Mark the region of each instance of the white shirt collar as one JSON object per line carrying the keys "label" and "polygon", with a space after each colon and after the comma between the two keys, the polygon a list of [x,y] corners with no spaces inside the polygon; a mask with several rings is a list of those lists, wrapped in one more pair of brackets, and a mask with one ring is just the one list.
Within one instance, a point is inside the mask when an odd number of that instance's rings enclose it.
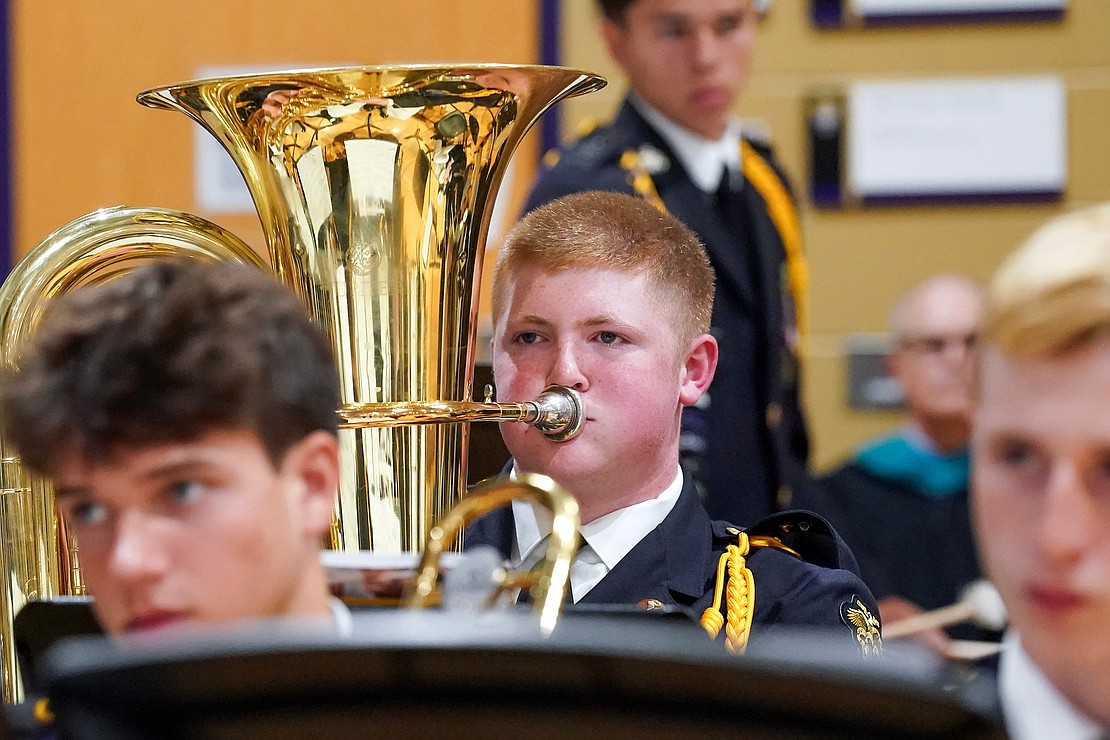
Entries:
{"label": "white shirt collar", "polygon": [[[682,490],[683,477],[679,468],[672,483],[656,497],[612,512],[581,526],[580,531],[585,544],[579,552],[589,560],[600,560],[601,573],[594,569],[595,578],[588,577],[576,578],[576,569],[572,567],[571,580],[575,600],[579,599],[668,516],[676,503]],[[533,553],[551,531],[551,513],[546,507],[527,501],[515,500],[511,503],[514,519],[515,531],[513,561],[516,566],[533,558]],[[595,558],[587,557],[586,546],[595,554]],[[594,581],[585,584],[583,578]]]}
{"label": "white shirt collar", "polygon": [[999,693],[1007,731],[1013,740],[1041,740],[1048,737],[1054,740],[1096,740],[1103,737],[1100,727],[1078,711],[1055,687],[1026,653],[1016,632],[1008,631],[1004,637],[999,670]]}
{"label": "white shirt collar", "polygon": [[[722,136],[716,140],[706,139],[677,124],[634,94],[628,98],[635,108],[662,137],[671,148],[694,183],[702,192],[715,193],[718,189],[723,168],[727,168],[730,173],[741,172],[740,135],[740,125],[736,119],[729,118]],[[742,178],[734,178],[734,182],[741,183]]]}
{"label": "white shirt collar", "polygon": [[348,637],[352,635],[353,629],[353,618],[350,610],[342,601],[332,596],[329,600],[329,606],[337,635],[341,637]]}

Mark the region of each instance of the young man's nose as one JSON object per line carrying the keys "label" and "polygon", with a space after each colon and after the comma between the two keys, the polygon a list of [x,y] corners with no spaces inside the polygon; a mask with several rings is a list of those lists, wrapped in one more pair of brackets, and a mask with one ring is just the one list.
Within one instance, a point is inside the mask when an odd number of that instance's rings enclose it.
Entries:
{"label": "young man's nose", "polygon": [[125,512],[119,517],[114,538],[109,556],[109,569],[113,576],[118,578],[141,579],[155,576],[166,567],[166,555],[161,545],[157,525],[146,514],[139,512]]}
{"label": "young man's nose", "polygon": [[1050,561],[1064,562],[1074,559],[1093,545],[1091,541],[1094,531],[1091,523],[1097,521],[1097,512],[1091,511],[1092,495],[1082,472],[1073,465],[1060,462],[1054,466],[1049,475],[1043,497],[1043,506],[1037,530],[1042,552]]}
{"label": "young man's nose", "polygon": [[946,343],[942,352],[951,362],[963,363],[967,362],[973,357],[974,351],[974,339],[965,339],[961,341],[950,341]]}
{"label": "young man's nose", "polygon": [[692,51],[693,59],[696,69],[709,69],[716,65],[722,53],[723,41],[712,28],[698,29],[693,35],[691,42],[693,46]]}
{"label": "young man's nose", "polygon": [[569,387],[579,391],[585,391],[588,387],[588,381],[582,367],[581,362],[573,346],[569,343],[562,343],[558,347],[548,381],[550,383]]}

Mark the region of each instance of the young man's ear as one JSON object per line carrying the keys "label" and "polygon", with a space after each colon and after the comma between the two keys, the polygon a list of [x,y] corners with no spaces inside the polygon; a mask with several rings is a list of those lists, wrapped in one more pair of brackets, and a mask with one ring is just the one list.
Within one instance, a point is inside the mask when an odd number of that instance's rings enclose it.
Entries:
{"label": "young man's ear", "polygon": [[318,430],[309,434],[290,449],[284,462],[298,481],[299,497],[295,505],[306,532],[314,538],[322,537],[331,525],[339,479],[338,441],[335,435],[322,430]]}
{"label": "young man's ear", "polygon": [[603,17],[600,23],[600,30],[610,56],[622,70],[625,66],[626,55],[626,30],[621,24]]}
{"label": "young man's ear", "polygon": [[708,388],[713,379],[718,359],[718,346],[715,338],[709,334],[701,334],[693,340],[680,370],[680,392],[679,399],[683,406],[692,405],[698,401]]}

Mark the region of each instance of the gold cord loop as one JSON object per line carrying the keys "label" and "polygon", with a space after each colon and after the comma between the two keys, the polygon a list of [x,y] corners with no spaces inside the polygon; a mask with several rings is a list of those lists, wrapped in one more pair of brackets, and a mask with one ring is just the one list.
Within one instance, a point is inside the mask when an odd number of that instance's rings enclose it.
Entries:
{"label": "gold cord loop", "polygon": [[640,154],[634,148],[624,151],[620,159],[620,166],[628,172],[628,179],[631,186],[637,195],[650,203],[663,213],[668,213],[667,208],[658,193],[651,175],[643,164]]}
{"label": "gold cord loop", "polygon": [[809,269],[801,244],[799,220],[794,202],[781,179],[770,165],[748,142],[740,140],[742,168],[745,177],[755,188],[767,203],[769,215],[780,235],[784,246],[787,281],[795,306],[795,318],[800,341],[809,334],[808,307]]}
{"label": "gold cord loop", "polygon": [[[746,565],[746,559],[750,546],[748,535],[740,531],[737,535],[737,543],[728,545],[718,561],[717,578],[713,604],[704,611],[700,620],[709,635],[715,638],[725,626],[727,650],[737,654],[744,654],[751,631],[755,602],[755,590],[754,577]],[[726,604],[722,614],[722,595]]]}
{"label": "gold cord loop", "polygon": [[728,530],[737,536],[737,543],[728,545],[718,561],[714,600],[711,606],[705,609],[699,622],[713,639],[725,628],[727,650],[742,655],[746,649],[752,627],[755,607],[755,589],[754,576],[746,564],[746,558],[752,549],[769,547],[783,551],[800,558],[799,552],[785,545],[778,537],[759,535],[750,536],[744,532]]}

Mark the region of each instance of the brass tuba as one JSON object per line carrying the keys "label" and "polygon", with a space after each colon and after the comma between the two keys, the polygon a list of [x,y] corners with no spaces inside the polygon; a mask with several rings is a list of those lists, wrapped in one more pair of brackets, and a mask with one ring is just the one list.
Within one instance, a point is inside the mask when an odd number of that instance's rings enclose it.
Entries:
{"label": "brass tuba", "polygon": [[[603,87],[604,79],[581,71],[550,67],[471,65],[466,66],[374,67],[280,72],[186,82],[140,93],[141,105],[184,112],[222,142],[245,179],[261,218],[272,270],[297,293],[330,338],[338,362],[342,390],[341,479],[330,545],[335,549],[392,552],[419,550],[427,533],[464,490],[469,420],[526,420],[556,439],[572,437],[583,421],[581,402],[570,389],[552,388],[530,403],[471,402],[478,290],[492,206],[510,156],[531,124],[556,101]],[[11,649],[11,617],[27,597],[75,592],[80,576],[54,516],[50,486],[32,478],[1,440],[3,482],[4,611],[0,634],[3,643],[5,700],[18,699]],[[182,246],[204,258],[257,260],[241,242],[214,225],[183,214],[154,209],[100,212],[63,228],[73,239],[97,241],[106,249],[157,258]],[[105,279],[124,267],[122,260],[93,261],[79,251],[62,257],[54,234],[34,251],[40,258],[15,270],[3,288],[4,294],[20,291],[23,303],[32,307],[78,283],[57,279],[58,274],[89,273]],[[4,348],[0,363],[17,364],[20,345],[34,328],[32,320],[13,333],[7,307],[1,303]],[[15,547],[30,564],[17,574],[7,553]],[[117,231],[105,236],[101,221],[115,218]],[[175,224],[147,233],[143,224],[163,221]]]}

